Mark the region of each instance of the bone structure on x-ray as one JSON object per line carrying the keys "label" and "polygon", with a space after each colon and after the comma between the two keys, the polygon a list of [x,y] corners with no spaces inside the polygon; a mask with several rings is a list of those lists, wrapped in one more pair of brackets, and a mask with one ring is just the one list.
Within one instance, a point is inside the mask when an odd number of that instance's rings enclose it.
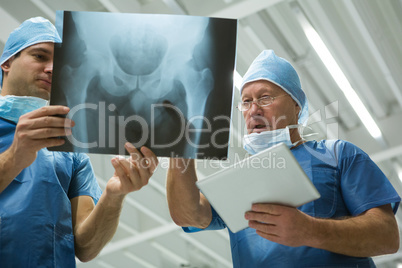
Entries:
{"label": "bone structure on x-ray", "polygon": [[[112,137],[119,137],[118,143],[123,143],[125,139],[139,145],[164,145],[158,149],[169,151],[172,144],[185,155],[193,155],[197,150],[196,146],[189,146],[187,139],[193,144],[197,144],[200,134],[191,130],[183,135],[184,128],[202,129],[204,120],[191,120],[196,116],[203,115],[205,106],[214,83],[212,72],[205,63],[205,55],[196,51],[204,46],[208,46],[210,41],[207,32],[208,20],[198,23],[197,27],[180,26],[180,33],[164,31],[168,25],[156,26],[143,18],[127,24],[122,28],[111,33],[93,37],[87,27],[88,23],[82,23],[79,16],[72,19],[75,23],[69,25],[70,38],[65,42],[73,42],[69,46],[72,51],[66,51],[67,55],[84,55],[80,58],[74,57],[67,59],[68,64],[63,67],[61,73],[63,83],[75,92],[66,97],[67,104],[87,103],[98,104],[102,101],[107,102],[103,115],[95,108],[85,109],[86,117],[79,117],[75,119],[80,128],[75,129],[78,137],[88,136],[87,143],[98,141],[97,146],[119,146]],[[150,138],[144,143],[144,134]],[[87,131],[94,128],[100,131]],[[104,141],[99,141],[104,134]]]}

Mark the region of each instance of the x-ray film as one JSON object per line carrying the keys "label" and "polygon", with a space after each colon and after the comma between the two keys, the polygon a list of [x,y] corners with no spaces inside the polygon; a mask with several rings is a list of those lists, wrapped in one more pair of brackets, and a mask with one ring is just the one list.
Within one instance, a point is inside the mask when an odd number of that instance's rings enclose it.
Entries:
{"label": "x-ray film", "polygon": [[58,11],[55,22],[63,42],[55,47],[51,105],[65,105],[71,108],[68,116],[76,122],[71,136],[65,137],[66,143],[62,146],[49,148],[50,150],[108,154],[126,154],[124,143],[128,141],[138,148],[146,145],[158,156],[193,158],[212,158],[223,159],[227,157],[233,92],[233,73],[235,66],[237,21],[230,19],[175,15],[135,14]]}

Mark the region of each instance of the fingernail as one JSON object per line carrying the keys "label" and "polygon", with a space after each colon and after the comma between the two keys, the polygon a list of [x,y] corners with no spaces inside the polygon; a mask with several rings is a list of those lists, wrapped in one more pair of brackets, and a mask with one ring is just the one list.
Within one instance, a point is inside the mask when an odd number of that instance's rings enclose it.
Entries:
{"label": "fingernail", "polygon": [[130,148],[135,148],[131,143],[127,142],[125,145]]}

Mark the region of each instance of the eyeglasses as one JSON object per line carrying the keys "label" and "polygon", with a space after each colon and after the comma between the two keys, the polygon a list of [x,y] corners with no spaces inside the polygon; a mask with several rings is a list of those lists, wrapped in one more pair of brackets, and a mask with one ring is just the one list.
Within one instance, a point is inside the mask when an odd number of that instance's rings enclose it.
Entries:
{"label": "eyeglasses", "polygon": [[268,96],[262,97],[254,101],[251,101],[239,102],[237,107],[241,112],[246,111],[250,109],[253,103],[256,103],[258,107],[263,107],[268,106],[273,103],[273,101],[277,98],[284,96],[290,96],[286,94],[284,95],[282,95],[274,97]]}

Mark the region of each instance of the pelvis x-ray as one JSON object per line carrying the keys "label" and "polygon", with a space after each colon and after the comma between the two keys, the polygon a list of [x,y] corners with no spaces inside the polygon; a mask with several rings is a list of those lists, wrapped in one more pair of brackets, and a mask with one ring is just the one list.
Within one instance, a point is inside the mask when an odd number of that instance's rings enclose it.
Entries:
{"label": "pelvis x-ray", "polygon": [[50,103],[69,106],[71,110],[68,116],[76,122],[71,136],[67,137],[65,145],[48,149],[54,150],[111,154],[126,154],[124,143],[128,141],[137,147],[146,146],[154,151],[157,156],[169,156],[191,158],[226,158],[228,148],[233,88],[233,73],[235,65],[237,20],[173,15],[129,14],[86,12],[72,12],[64,11],[57,14],[56,25],[63,40],[62,44],[55,46],[52,92]]}

